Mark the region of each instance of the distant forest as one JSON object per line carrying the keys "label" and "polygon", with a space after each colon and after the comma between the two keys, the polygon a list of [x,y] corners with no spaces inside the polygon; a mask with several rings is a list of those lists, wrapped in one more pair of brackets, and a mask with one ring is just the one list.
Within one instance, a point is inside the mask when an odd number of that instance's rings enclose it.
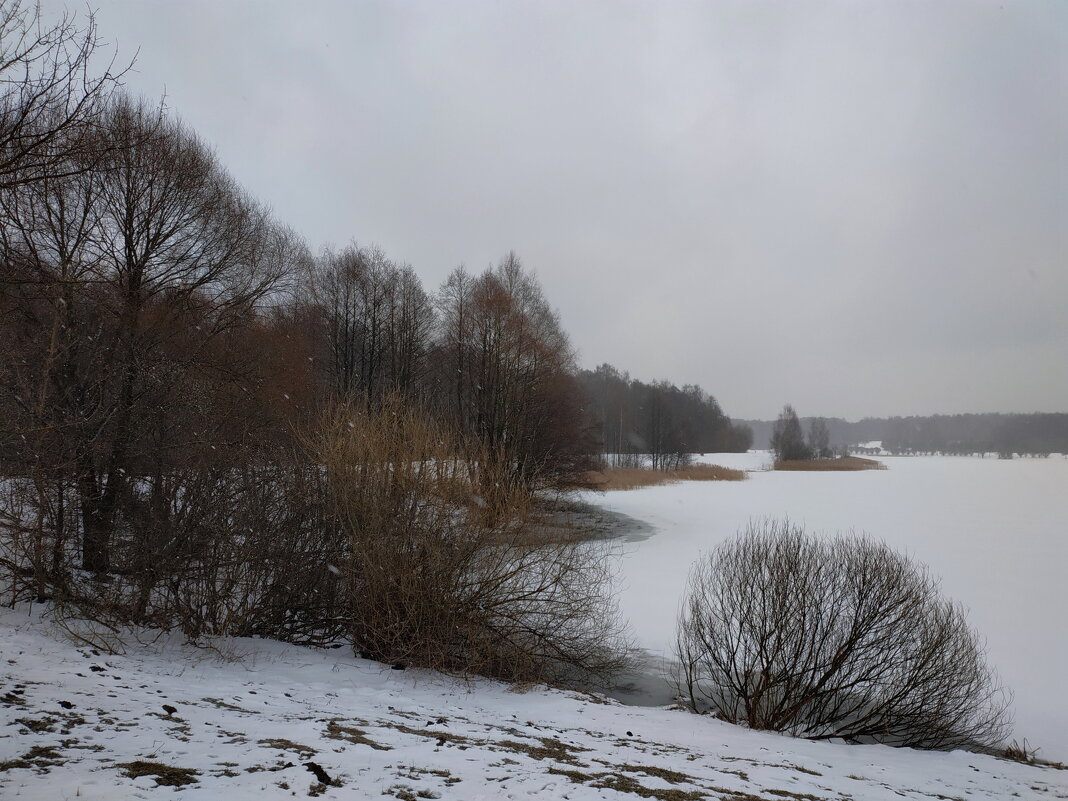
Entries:
{"label": "distant forest", "polygon": [[[1044,455],[1052,453],[1068,453],[1068,413],[997,414],[998,413],[868,418],[853,422],[838,418],[824,418],[830,433],[831,443],[836,446],[853,446],[872,441],[881,441],[884,449],[892,453],[937,453],[956,454],[989,453],[1032,455]],[[755,447],[768,448],[774,421],[738,420],[734,424],[747,426],[752,430]],[[806,430],[814,418],[801,418]]]}
{"label": "distant forest", "polygon": [[718,452],[746,452],[753,443],[753,432],[745,425],[731,422],[716,400],[697,385],[685,385],[681,388],[667,381],[642,382],[608,364],[603,364],[591,371],[579,371],[578,378],[586,399],[586,410],[607,463],[616,466],[636,464],[641,454],[647,456],[653,467],[668,469],[678,466],[691,453]]}

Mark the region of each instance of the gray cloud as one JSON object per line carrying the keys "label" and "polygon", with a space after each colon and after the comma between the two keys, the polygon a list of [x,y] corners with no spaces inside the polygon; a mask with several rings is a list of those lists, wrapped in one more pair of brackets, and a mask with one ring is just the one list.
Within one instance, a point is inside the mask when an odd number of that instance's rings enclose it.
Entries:
{"label": "gray cloud", "polygon": [[435,285],[459,262],[479,269],[513,248],[537,271],[588,367],[606,360],[641,377],[701,383],[734,415],[770,417],[788,400],[803,413],[849,416],[967,411],[1068,410],[1068,309],[1068,5],[1059,2],[719,3],[384,3],[380,4],[146,3],[128,1],[101,3],[99,25],[125,55],[142,48],[129,87],[152,97],[166,90],[169,104],[214,146],[235,175],[314,244],[374,241]]}

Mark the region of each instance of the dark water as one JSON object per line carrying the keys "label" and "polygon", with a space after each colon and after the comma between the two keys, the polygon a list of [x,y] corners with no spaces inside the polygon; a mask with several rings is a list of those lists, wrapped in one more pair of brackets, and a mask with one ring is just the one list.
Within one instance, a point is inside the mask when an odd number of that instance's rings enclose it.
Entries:
{"label": "dark water", "polygon": [[654,655],[643,649],[636,649],[633,668],[619,677],[617,685],[604,693],[626,705],[643,706],[666,706],[674,703],[677,692],[672,681],[674,661]]}

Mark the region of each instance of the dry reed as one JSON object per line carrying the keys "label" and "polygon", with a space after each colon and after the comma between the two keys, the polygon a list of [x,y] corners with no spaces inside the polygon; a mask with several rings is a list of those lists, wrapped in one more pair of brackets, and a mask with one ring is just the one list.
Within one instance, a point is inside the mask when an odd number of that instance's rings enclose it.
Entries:
{"label": "dry reed", "polygon": [[597,489],[607,491],[616,490],[629,490],[684,481],[736,481],[745,480],[747,476],[745,471],[732,469],[717,465],[699,464],[672,470],[657,470],[645,468],[612,468],[588,474],[589,482]]}
{"label": "dry reed", "polygon": [[849,471],[872,470],[886,470],[886,465],[875,460],[852,456],[833,459],[777,460],[774,464],[774,470],[791,471]]}

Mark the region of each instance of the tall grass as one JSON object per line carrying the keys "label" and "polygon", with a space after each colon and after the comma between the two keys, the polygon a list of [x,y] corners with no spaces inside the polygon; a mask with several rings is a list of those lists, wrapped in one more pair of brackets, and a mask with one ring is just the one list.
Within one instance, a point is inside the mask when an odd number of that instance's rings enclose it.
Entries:
{"label": "tall grass", "polygon": [[475,442],[465,442],[445,427],[396,398],[387,398],[378,410],[369,411],[361,404],[343,404],[327,414],[312,447],[327,476],[327,504],[349,550],[341,568],[350,597],[346,614],[354,649],[382,661],[520,681],[566,682],[574,678],[605,679],[624,665],[626,649],[612,591],[610,561],[602,546],[577,539],[537,538],[529,527],[530,493],[509,483]]}

